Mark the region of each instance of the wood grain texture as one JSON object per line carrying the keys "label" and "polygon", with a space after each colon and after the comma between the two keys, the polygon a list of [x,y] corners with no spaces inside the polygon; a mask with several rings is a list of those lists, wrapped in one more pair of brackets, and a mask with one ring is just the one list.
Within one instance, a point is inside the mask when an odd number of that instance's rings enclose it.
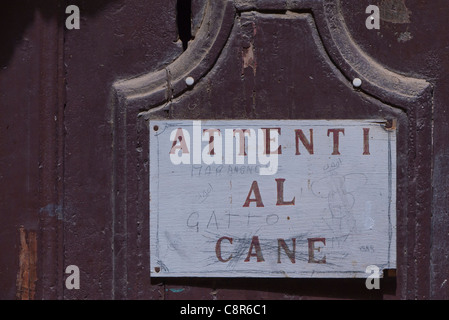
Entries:
{"label": "wood grain texture", "polygon": [[[332,49],[332,41],[321,34],[326,24],[324,12],[316,2],[298,1],[297,6],[306,5],[304,12],[297,7],[292,11],[279,10],[259,12],[254,8],[245,9],[237,14],[229,37],[212,69],[186,91],[145,112],[141,112],[144,107],[153,104],[153,95],[148,91],[148,96],[132,94],[132,86],[128,87],[130,94],[125,94],[119,90],[114,104],[119,116],[115,124],[117,138],[115,146],[117,177],[120,189],[128,192],[128,209],[134,206],[137,190],[139,199],[145,199],[148,188],[148,167],[151,163],[147,157],[149,120],[164,119],[320,119],[324,116],[329,119],[344,119],[351,115],[353,119],[397,119],[398,159],[398,188],[397,192],[398,212],[398,256],[398,278],[408,274],[405,268],[408,257],[406,248],[411,245],[413,236],[410,232],[412,221],[408,217],[415,186],[409,182],[416,173],[411,170],[413,156],[407,150],[415,142],[414,134],[416,117],[407,118],[406,109],[412,114],[414,104],[428,99],[429,89],[414,96],[402,97],[382,88],[378,90],[354,90],[350,81],[351,72],[344,64],[336,66],[333,60],[337,49]],[[214,288],[213,292],[228,288],[243,291],[256,285],[249,279],[236,283],[219,281],[216,277],[209,280],[197,278],[150,278],[160,298],[181,297],[211,297],[209,288]],[[331,293],[323,286],[316,290],[309,290],[313,283],[308,283],[305,287],[296,280],[285,285],[294,297],[306,295],[338,296],[338,293]],[[375,295],[380,297],[387,293],[395,295],[395,289],[401,297],[408,289],[404,286],[408,280],[396,282],[395,278],[385,281],[382,290]],[[364,287],[363,283],[340,280],[338,287],[345,288],[339,295],[356,297],[357,287]],[[255,297],[277,297],[276,284],[265,279],[262,284],[270,292],[265,295],[254,292],[248,295]],[[140,218],[149,206],[144,203],[138,203]],[[175,289],[176,293],[161,290],[160,284]],[[127,217],[137,216],[130,210],[126,210]],[[117,199],[122,203],[123,192],[119,192]],[[374,98],[376,94],[383,95],[381,100]],[[425,134],[422,141],[431,139]],[[128,131],[123,135],[123,125]],[[137,144],[139,152],[133,149]],[[393,106],[385,103],[394,102]]]}
{"label": "wood grain texture", "polygon": [[[0,299],[13,299],[22,294],[39,299],[304,299],[312,298],[449,299],[448,263],[449,229],[448,198],[449,121],[447,109],[449,78],[448,34],[447,1],[394,0],[378,1],[381,12],[381,30],[368,30],[365,26],[367,1],[337,0],[266,0],[192,1],[192,39],[185,53],[178,38],[176,0],[97,0],[72,0],[81,9],[81,30],[64,30],[65,3],[60,1],[19,1],[4,3],[1,10],[0,95],[1,166],[0,219],[1,224]],[[397,237],[396,276],[381,279],[381,290],[365,290],[364,279],[244,278],[175,278],[150,277],[149,156],[149,120],[209,119],[248,120],[267,119],[397,119]],[[32,270],[20,261],[21,240],[18,231],[22,225],[28,236],[35,232],[37,251],[35,288],[22,278],[27,287],[23,291],[17,281],[22,269]],[[81,290],[64,290],[64,267],[68,264],[79,265],[81,273]],[[284,200],[300,205],[300,196],[292,193],[289,177],[284,177]],[[264,194],[265,183],[260,182],[259,189],[264,205],[275,198]],[[222,258],[235,245],[222,240]],[[362,78],[362,87],[355,89],[351,84],[354,77]],[[196,82],[189,88],[184,81],[186,76],[193,76]],[[281,243],[282,263],[290,261]],[[215,218],[206,218],[204,224],[215,227]],[[242,197],[247,197],[251,185],[245,185]],[[277,185],[273,177],[267,184],[272,190]],[[293,241],[287,238],[284,245],[291,250]],[[278,246],[275,242],[274,257],[276,261]],[[261,251],[266,263],[269,255]]]}

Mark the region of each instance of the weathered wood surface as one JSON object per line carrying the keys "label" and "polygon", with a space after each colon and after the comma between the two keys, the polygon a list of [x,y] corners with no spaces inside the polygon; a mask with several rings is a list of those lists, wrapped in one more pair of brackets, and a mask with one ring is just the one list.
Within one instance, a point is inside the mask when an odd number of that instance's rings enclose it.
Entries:
{"label": "weathered wood surface", "polygon": [[[192,10],[201,13],[193,15],[192,38],[186,51],[178,39],[176,1],[156,0],[75,0],[70,3],[79,5],[82,17],[80,30],[64,30],[65,9],[63,1],[5,1],[0,14],[3,27],[0,31],[3,45],[0,55],[1,137],[1,224],[0,299],[14,299],[20,291],[19,284],[26,266],[21,259],[21,230],[37,236],[37,263],[30,264],[37,272],[34,298],[97,299],[262,299],[357,298],[448,299],[449,198],[447,192],[449,185],[449,115],[447,108],[449,97],[449,38],[447,32],[447,0],[377,0],[381,13],[380,30],[368,30],[365,26],[367,5],[373,2],[346,0],[297,0],[293,1],[251,0],[226,1],[229,11],[224,16],[220,10],[225,1],[192,1]],[[264,279],[150,278],[149,238],[148,124],[137,115],[150,110],[166,119],[378,119],[397,118],[397,277],[382,279],[380,290],[365,290],[363,279]],[[140,102],[120,95],[119,103],[114,102],[116,83],[139,76],[152,82],[141,86],[161,93],[145,99],[145,92],[129,86]],[[79,265],[81,273],[81,290],[66,290],[64,286],[64,268],[69,264]],[[184,78],[194,70],[195,87],[186,88]],[[354,76],[363,79],[363,85],[355,91],[350,84]],[[206,34],[213,46],[201,39],[200,34]],[[221,27],[213,22],[223,16]],[[213,16],[203,14],[214,9]]]}
{"label": "weathered wood surface", "polygon": [[150,235],[151,273],[153,277],[336,277],[344,278],[367,277],[366,267],[375,264],[381,269],[396,267],[396,143],[395,130],[387,129],[382,121],[366,120],[266,120],[188,121],[150,121]]}

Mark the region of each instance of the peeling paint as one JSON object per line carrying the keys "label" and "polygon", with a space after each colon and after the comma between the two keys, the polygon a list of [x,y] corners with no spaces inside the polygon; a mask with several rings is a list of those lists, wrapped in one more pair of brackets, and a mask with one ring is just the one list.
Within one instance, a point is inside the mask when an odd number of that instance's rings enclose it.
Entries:
{"label": "peeling paint", "polygon": [[186,290],[183,288],[176,289],[172,288],[174,289],[170,289],[168,290],[174,293],[180,293]]}
{"label": "peeling paint", "polygon": [[256,63],[254,46],[251,42],[248,48],[243,48],[243,68],[245,69],[249,67],[251,67],[253,70],[255,76],[256,74],[257,65]]}
{"label": "peeling paint", "polygon": [[411,33],[409,32],[402,32],[399,36],[397,40],[399,41],[397,42],[404,42],[402,43],[409,41],[413,39],[413,37]]}
{"label": "peeling paint", "polygon": [[19,272],[18,270],[16,285],[17,289],[16,296],[18,300],[34,300],[35,296],[35,289],[37,278],[37,240],[36,231],[27,231],[21,226],[19,230],[20,234],[20,241],[19,264]]}
{"label": "peeling paint", "polygon": [[380,9],[380,16],[381,20],[388,22],[402,24],[411,22],[410,19],[411,11],[407,8],[405,4],[405,0],[382,0],[379,7]]}
{"label": "peeling paint", "polygon": [[39,213],[42,214],[46,214],[51,217],[55,217],[59,220],[63,220],[62,207],[61,205],[53,204],[49,204],[42,208],[40,208]]}

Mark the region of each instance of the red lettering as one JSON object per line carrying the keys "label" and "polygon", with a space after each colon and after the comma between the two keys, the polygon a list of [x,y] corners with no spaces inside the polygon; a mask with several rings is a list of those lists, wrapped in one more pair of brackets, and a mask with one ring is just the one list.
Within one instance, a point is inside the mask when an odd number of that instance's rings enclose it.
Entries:
{"label": "red lettering", "polygon": [[370,155],[369,146],[369,133],[370,129],[368,128],[363,128],[364,135],[363,140],[363,148],[364,150],[363,155]]}
{"label": "red lettering", "polygon": [[278,263],[281,263],[281,248],[283,249],[292,263],[295,263],[295,258],[296,244],[296,240],[294,237],[292,240],[293,246],[292,250],[289,249],[284,239],[278,239]]}
{"label": "red lettering", "polygon": [[[257,262],[261,262],[265,261],[263,257],[262,253],[258,236],[253,236],[251,244],[249,250],[248,254],[244,262],[249,262],[251,257],[257,257]],[[256,253],[252,253],[253,248],[255,248]]]}
{"label": "red lettering", "polygon": [[[185,139],[183,134],[183,130],[180,128],[178,128],[176,134],[176,138],[173,142],[172,149],[171,147],[170,154],[175,154],[176,152],[176,150],[180,149],[182,154],[183,153],[189,154],[188,146],[186,144]],[[178,143],[179,140],[179,145]]]}
{"label": "red lettering", "polygon": [[343,133],[343,135],[345,134],[344,131],[345,133],[344,129],[340,128],[341,129],[328,129],[328,131],[327,136],[329,137],[331,132],[333,135],[333,151],[332,155],[340,155],[339,148],[339,133]]}
{"label": "red lettering", "polygon": [[299,139],[309,153],[310,154],[314,154],[313,141],[313,129],[309,129],[310,133],[310,140],[307,139],[305,135],[301,129],[297,129],[296,131],[295,129],[296,137],[296,155],[300,155],[301,154],[299,150]]}
{"label": "red lettering", "polygon": [[281,134],[281,128],[262,128],[263,133],[264,131],[265,141],[265,155],[274,154],[282,154],[281,146],[279,146],[277,150],[273,152],[271,152],[270,145],[271,139],[272,141],[270,134],[271,130],[277,130],[279,135]]}
{"label": "red lettering", "polygon": [[319,260],[315,259],[314,255],[314,251],[316,251],[320,252],[321,248],[322,247],[315,247],[315,243],[317,242],[321,242],[325,245],[326,245],[326,241],[325,238],[309,238],[308,241],[308,246],[309,258],[308,263],[326,263],[326,259],[325,255],[322,259]]}
{"label": "red lettering", "polygon": [[292,201],[286,202],[284,200],[284,189],[283,184],[284,186],[285,179],[275,179],[277,183],[277,201],[276,205],[278,206],[287,205],[295,205],[295,196]]}
{"label": "red lettering", "polygon": [[229,261],[233,258],[232,253],[227,259],[223,259],[221,253],[221,242],[224,240],[226,240],[230,242],[231,245],[233,241],[233,238],[227,237],[222,237],[217,241],[215,249],[216,255],[219,261],[224,263]]}
{"label": "red lettering", "polygon": [[214,148],[214,135],[217,131],[218,135],[220,135],[220,130],[218,129],[204,129],[203,132],[203,136],[205,132],[209,134],[209,155],[215,155]]}
{"label": "red lettering", "polygon": [[239,134],[239,155],[242,156],[247,156],[246,152],[245,151],[246,147],[245,146],[245,134],[247,131],[249,136],[251,134],[250,131],[251,130],[246,129],[234,129],[233,134],[234,132],[234,138],[236,134]]}
{"label": "red lettering", "polygon": [[[243,207],[249,207],[250,203],[252,202],[256,202],[256,207],[264,207],[260,193],[257,181],[253,181],[249,192]],[[253,191],[254,193],[255,198],[250,198]]]}

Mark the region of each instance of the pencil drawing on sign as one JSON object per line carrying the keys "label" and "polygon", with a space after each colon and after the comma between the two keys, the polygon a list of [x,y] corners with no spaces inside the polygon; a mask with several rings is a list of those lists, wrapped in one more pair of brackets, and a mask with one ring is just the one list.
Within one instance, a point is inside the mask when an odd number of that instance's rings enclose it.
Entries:
{"label": "pencil drawing on sign", "polygon": [[374,264],[383,269],[396,267],[396,203],[396,132],[385,130],[383,121],[365,120],[196,120],[150,120],[150,242],[151,276],[164,277],[366,277],[366,267]]}
{"label": "pencil drawing on sign", "polygon": [[331,217],[324,221],[334,233],[336,239],[346,240],[347,236],[356,231],[356,220],[354,216],[353,209],[356,200],[357,193],[367,182],[367,177],[361,173],[357,173],[347,174],[343,176],[338,174],[338,168],[343,161],[339,159],[323,170],[328,171],[328,175],[312,184],[312,191],[314,195],[320,198],[327,199]]}

